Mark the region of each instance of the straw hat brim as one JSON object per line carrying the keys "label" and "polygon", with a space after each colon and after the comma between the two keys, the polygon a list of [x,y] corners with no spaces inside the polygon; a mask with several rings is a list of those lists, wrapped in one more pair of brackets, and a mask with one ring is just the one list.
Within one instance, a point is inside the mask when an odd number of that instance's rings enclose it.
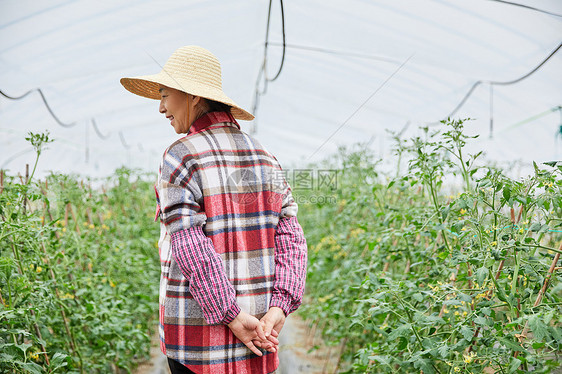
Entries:
{"label": "straw hat brim", "polygon": [[237,119],[250,121],[254,119],[253,115],[240,107],[221,90],[216,88],[210,87],[189,79],[174,78],[163,72],[152,75],[150,75],[127,78],[121,78],[120,83],[129,91],[137,95],[151,99],[160,100],[159,84],[169,87],[197,96],[223,103],[231,107],[231,114]]}

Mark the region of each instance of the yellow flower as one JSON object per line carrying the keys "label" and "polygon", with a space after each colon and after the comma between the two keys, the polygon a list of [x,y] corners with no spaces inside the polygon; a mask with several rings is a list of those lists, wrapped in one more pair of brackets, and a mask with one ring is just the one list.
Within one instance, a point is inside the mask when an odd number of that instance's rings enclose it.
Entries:
{"label": "yellow flower", "polygon": [[470,352],[470,354],[468,355],[463,355],[464,361],[464,362],[468,364],[472,362],[476,356],[475,352]]}
{"label": "yellow flower", "polygon": [[460,230],[463,231],[467,231],[467,229],[468,228],[464,227]]}
{"label": "yellow flower", "polygon": [[469,312],[465,311],[462,313],[463,317],[466,317],[468,313]]}
{"label": "yellow flower", "polygon": [[467,210],[465,209],[461,209],[460,212],[461,215],[463,215],[467,213]]}
{"label": "yellow flower", "polygon": [[454,315],[458,317],[459,315],[460,317],[460,312],[456,311],[455,310]]}
{"label": "yellow flower", "polygon": [[115,287],[116,287],[115,283],[114,282],[110,280],[109,282],[110,286],[114,288]]}
{"label": "yellow flower", "polygon": [[62,232],[66,232],[66,227],[63,227]]}
{"label": "yellow flower", "polygon": [[31,351],[29,355],[30,357],[30,358],[37,361],[39,360],[39,356],[38,353],[32,352]]}
{"label": "yellow flower", "polygon": [[446,307],[443,311],[445,315],[446,314],[450,312],[449,311]]}
{"label": "yellow flower", "polygon": [[454,372],[459,372],[462,370],[458,367],[454,367]]}
{"label": "yellow flower", "polygon": [[74,295],[70,294],[71,293],[67,293],[59,298],[64,299],[73,299],[75,298]]}
{"label": "yellow flower", "polygon": [[525,231],[523,228],[520,228],[519,231],[519,233],[523,234]]}
{"label": "yellow flower", "polygon": [[109,228],[107,225],[103,224],[102,225],[102,229],[106,230],[110,229]]}
{"label": "yellow flower", "polygon": [[494,241],[489,244],[492,246],[497,246],[497,241]]}
{"label": "yellow flower", "polygon": [[85,226],[88,226],[88,223],[87,222],[83,222],[84,227]]}
{"label": "yellow flower", "polygon": [[366,231],[361,228],[359,228],[352,230],[350,233],[350,237],[356,237],[365,232]]}
{"label": "yellow flower", "polygon": [[87,226],[91,229],[94,229],[96,227],[92,224],[90,224]]}
{"label": "yellow flower", "polygon": [[36,271],[37,273],[41,273],[43,269],[42,268],[41,266],[37,266]]}

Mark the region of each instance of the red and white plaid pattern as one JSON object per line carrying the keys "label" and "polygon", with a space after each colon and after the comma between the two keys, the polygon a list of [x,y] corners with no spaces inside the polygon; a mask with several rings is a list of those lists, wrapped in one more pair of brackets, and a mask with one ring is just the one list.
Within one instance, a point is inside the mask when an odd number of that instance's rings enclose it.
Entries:
{"label": "red and white plaid pattern", "polygon": [[296,219],[297,207],[276,159],[263,148],[255,139],[244,133],[229,113],[213,112],[203,116],[193,124],[188,135],[172,144],[164,154],[156,187],[158,206],[157,216],[161,221],[161,235],[159,244],[162,272],[160,287],[160,336],[162,352],[197,373],[271,373],[278,367],[278,355],[265,352],[263,357],[256,356],[237,339],[226,325],[242,310],[260,319],[271,306],[279,306],[288,314],[296,310],[302,299],[306,273],[306,242],[301,228]]}

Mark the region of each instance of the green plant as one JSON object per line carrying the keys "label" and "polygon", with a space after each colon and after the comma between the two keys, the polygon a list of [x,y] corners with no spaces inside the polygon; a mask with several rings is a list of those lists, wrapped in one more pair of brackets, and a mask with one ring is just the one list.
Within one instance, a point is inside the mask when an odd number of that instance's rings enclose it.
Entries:
{"label": "green plant", "polygon": [[341,356],[340,370],[348,372],[391,373],[481,373],[550,372],[559,365],[562,340],[562,285],[560,273],[562,210],[562,165],[534,166],[534,174],[521,180],[510,179],[500,168],[476,164],[480,154],[466,155],[464,147],[471,137],[464,135],[464,120],[447,120],[444,131],[424,130],[425,136],[399,142],[397,152],[401,156],[410,155],[408,171],[387,177],[376,169],[372,156],[364,149],[341,150],[338,156],[318,167],[339,168],[338,188],[298,192],[301,198],[314,194],[330,195],[337,199],[338,204],[301,204],[299,214],[310,247],[307,299],[300,312],[320,329],[325,340],[337,348]]}
{"label": "green plant", "polygon": [[[0,194],[0,372],[15,373],[87,373],[130,372],[132,365],[148,355],[150,340],[156,320],[159,269],[158,252],[154,245],[159,231],[152,219],[153,189],[146,175],[127,169],[119,169],[112,179],[104,181],[104,187],[98,190],[72,176],[53,173],[43,181],[29,179],[25,182],[6,175]],[[44,146],[50,140],[47,134],[30,134],[28,140],[34,145],[38,158]]]}

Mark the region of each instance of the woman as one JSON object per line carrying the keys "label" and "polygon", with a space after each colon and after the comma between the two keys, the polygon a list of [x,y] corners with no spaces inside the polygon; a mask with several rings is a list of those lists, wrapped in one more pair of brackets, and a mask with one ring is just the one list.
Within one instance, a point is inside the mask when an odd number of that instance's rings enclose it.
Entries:
{"label": "woman", "polygon": [[236,119],[249,120],[255,118],[223,93],[220,64],[213,54],[201,47],[189,46],[176,49],[159,74],[121,79],[123,86],[132,93],[160,101],[159,112],[166,116],[177,134],[187,134],[168,147],[164,153],[156,186],[157,216],[162,224],[159,245],[162,272],[160,284],[160,336],[162,353],[166,354],[172,373],[273,373],[278,367],[277,338],[287,315],[297,309],[301,302],[306,274],[306,241],[296,217],[297,207],[277,160],[252,137],[241,131]]}

